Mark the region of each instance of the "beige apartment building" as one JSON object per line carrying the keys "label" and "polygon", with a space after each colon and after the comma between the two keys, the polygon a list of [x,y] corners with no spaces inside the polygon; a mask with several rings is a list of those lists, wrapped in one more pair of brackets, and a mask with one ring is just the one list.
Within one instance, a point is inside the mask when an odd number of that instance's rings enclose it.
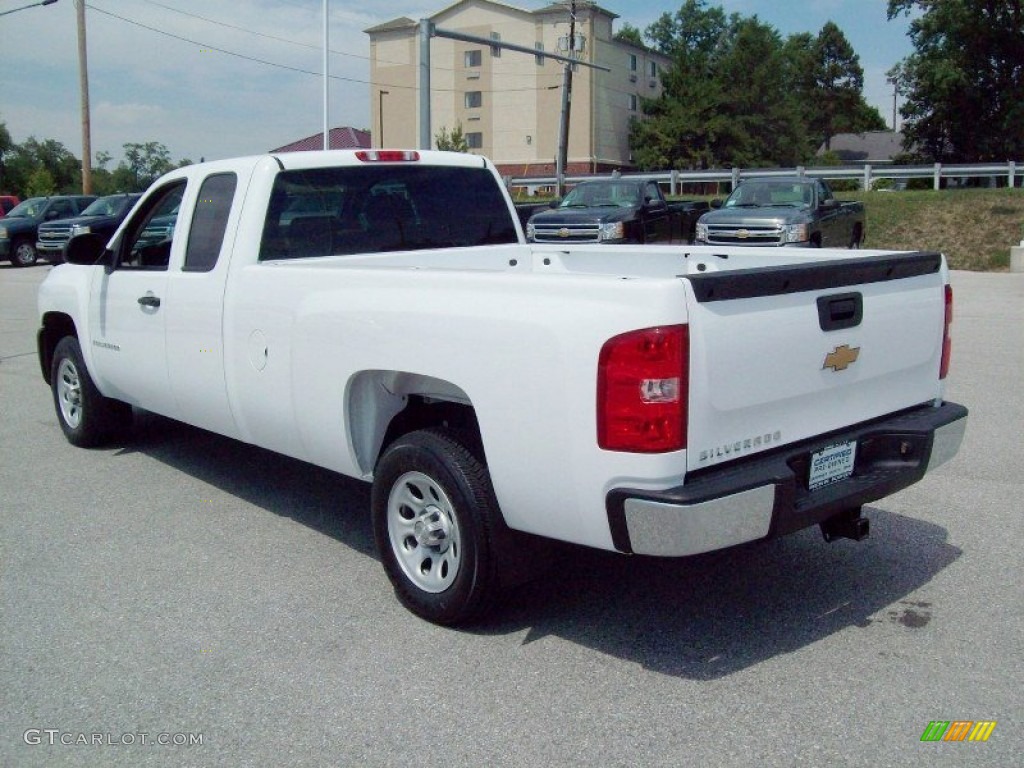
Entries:
{"label": "beige apartment building", "polygon": [[[546,51],[565,54],[569,32],[569,2],[557,3],[532,11],[489,0],[461,0],[428,18],[435,27],[481,38],[497,40],[536,50],[535,55],[435,36],[431,40],[431,138],[460,125],[472,151],[491,158],[505,176],[554,176],[562,101],[563,63],[543,55]],[[577,65],[573,76],[567,175],[632,168],[628,139],[631,120],[641,118],[640,99],[657,97],[662,91],[662,74],[670,60],[664,56],[613,38],[613,22],[619,16],[592,3],[577,0],[575,39],[584,43],[580,60],[609,67],[608,72]],[[370,36],[372,140],[374,147],[417,147],[419,134],[419,21],[403,17],[364,30]]]}

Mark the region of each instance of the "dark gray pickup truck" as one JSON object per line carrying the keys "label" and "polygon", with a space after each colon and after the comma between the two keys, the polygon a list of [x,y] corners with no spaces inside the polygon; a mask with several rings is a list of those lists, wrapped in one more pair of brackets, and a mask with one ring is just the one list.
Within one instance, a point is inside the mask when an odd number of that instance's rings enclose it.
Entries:
{"label": "dark gray pickup truck", "polygon": [[772,177],[743,180],[725,201],[712,200],[712,210],[702,215],[696,225],[695,241],[699,244],[767,246],[860,247],[865,235],[865,217],[863,204],[858,202],[839,202],[826,181],[802,177]]}
{"label": "dark gray pickup truck", "polygon": [[655,181],[616,178],[581,182],[551,209],[541,209],[530,216],[526,226],[527,239],[534,242],[559,243],[599,242],[606,243],[692,243],[697,218],[709,208],[706,202],[668,202]]}

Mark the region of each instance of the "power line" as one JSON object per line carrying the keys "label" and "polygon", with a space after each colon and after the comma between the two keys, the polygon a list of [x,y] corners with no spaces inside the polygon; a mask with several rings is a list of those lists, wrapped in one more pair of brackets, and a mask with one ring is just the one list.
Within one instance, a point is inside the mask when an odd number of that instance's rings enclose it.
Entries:
{"label": "power line", "polygon": [[[249,61],[298,73],[321,77],[324,73],[270,61],[199,41],[169,32],[137,21],[106,10],[90,3],[87,8],[125,23],[193,45]],[[329,75],[330,79],[366,85],[415,91],[417,86],[388,83],[380,83],[369,80],[333,75]],[[523,88],[506,88],[498,90],[481,90],[485,93],[511,93],[543,90],[547,87],[536,86]],[[438,92],[463,93],[464,89],[433,89]],[[533,77],[551,76],[551,73],[534,73]],[[295,43],[301,45],[307,44]]]}
{"label": "power line", "polygon": [[[272,40],[310,49],[321,50],[321,46],[278,36],[222,21],[184,10],[153,0],[143,0],[147,3],[181,15],[197,19],[207,23],[250,34]],[[370,56],[339,50],[331,49],[330,53],[337,55],[363,60],[368,62],[372,61]],[[405,62],[377,58],[378,63],[404,66]],[[466,70],[437,65],[434,69],[453,72],[461,72]],[[516,73],[499,72],[491,74],[501,76],[510,76]]]}

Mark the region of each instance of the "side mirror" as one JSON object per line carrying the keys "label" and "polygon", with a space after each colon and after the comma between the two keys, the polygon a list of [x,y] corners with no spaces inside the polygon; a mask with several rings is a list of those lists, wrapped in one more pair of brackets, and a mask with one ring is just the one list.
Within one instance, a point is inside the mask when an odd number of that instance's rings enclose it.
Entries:
{"label": "side mirror", "polygon": [[561,202],[561,198],[556,198],[551,201],[547,206],[552,209],[558,208]]}
{"label": "side mirror", "polygon": [[719,209],[723,207],[724,201],[719,198],[715,198],[710,201],[710,207],[714,209]]}
{"label": "side mirror", "polygon": [[839,207],[839,201],[833,197],[829,199],[823,200],[820,207],[824,210],[831,210],[835,209]]}
{"label": "side mirror", "polygon": [[89,266],[104,263],[106,238],[92,232],[73,236],[64,247],[63,256],[65,262],[78,265]]}

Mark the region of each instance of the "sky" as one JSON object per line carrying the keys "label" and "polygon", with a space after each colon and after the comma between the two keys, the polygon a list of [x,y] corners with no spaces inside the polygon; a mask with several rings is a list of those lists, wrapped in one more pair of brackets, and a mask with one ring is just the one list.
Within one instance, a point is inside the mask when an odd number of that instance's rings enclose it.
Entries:
{"label": "sky", "polygon": [[[174,160],[210,160],[262,152],[323,131],[323,0],[87,0],[86,19],[92,150],[111,154],[115,167],[126,143],[161,142]],[[0,15],[0,115],[14,141],[56,139],[80,157],[82,146],[75,0],[59,0],[55,3]],[[816,34],[829,19],[837,23],[859,56],[864,75],[866,100],[892,121],[892,90],[884,73],[912,51],[906,17],[886,21],[887,0],[709,0],[708,5],[758,18],[786,35],[802,32]],[[397,17],[426,18],[455,2],[446,0],[432,4],[415,0],[327,0],[330,16],[330,126],[370,127],[369,39],[363,30]],[[601,0],[598,5],[619,15],[615,28],[626,22],[642,30],[664,13],[674,13],[682,3],[665,0]],[[21,8],[39,0],[0,0],[0,13]],[[548,5],[546,0],[519,0],[507,4],[532,11]]]}

